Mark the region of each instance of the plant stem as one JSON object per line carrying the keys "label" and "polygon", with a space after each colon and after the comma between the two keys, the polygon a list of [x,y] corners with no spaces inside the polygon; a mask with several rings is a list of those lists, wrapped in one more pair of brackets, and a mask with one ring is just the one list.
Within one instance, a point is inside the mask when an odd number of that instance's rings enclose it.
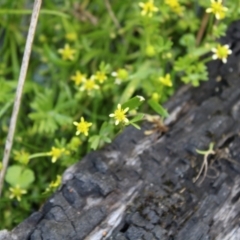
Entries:
{"label": "plant stem", "polygon": [[108,11],[109,15],[113,22],[116,28],[119,29],[121,28],[121,26],[113,11],[111,6],[109,2],[109,0],[105,0],[104,3],[105,1],[105,5]]}
{"label": "plant stem", "polygon": [[32,15],[28,33],[26,44],[25,48],[19,76],[14,105],[12,114],[8,133],[5,146],[3,160],[3,167],[0,173],[0,198],[1,196],[5,174],[8,166],[9,158],[13,142],[13,139],[15,131],[17,120],[18,115],[20,107],[21,100],[23,89],[24,84],[28,67],[30,55],[31,54],[32,44],[38,19],[39,14],[42,1],[43,0],[35,0]]}

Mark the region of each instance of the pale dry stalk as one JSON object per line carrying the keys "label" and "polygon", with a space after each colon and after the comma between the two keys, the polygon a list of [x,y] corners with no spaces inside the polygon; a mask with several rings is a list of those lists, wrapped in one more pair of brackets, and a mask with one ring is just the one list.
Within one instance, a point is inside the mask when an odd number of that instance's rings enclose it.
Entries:
{"label": "pale dry stalk", "polygon": [[8,133],[5,146],[3,160],[3,167],[0,173],[0,198],[2,192],[4,180],[6,172],[8,166],[9,158],[13,142],[14,135],[19,111],[23,89],[29,62],[29,60],[31,53],[32,45],[36,28],[39,14],[42,2],[42,0],[35,0],[32,15],[30,24],[26,43],[22,62],[19,76],[15,99]]}

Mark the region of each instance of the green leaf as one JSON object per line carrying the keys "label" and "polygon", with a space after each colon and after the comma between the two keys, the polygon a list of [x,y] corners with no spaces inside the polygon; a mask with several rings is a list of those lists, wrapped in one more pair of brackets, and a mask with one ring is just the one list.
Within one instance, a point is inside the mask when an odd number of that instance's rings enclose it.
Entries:
{"label": "green leaf", "polygon": [[194,49],[195,47],[196,42],[195,37],[192,33],[188,33],[190,34],[186,34],[181,37],[180,42],[181,45],[187,47],[189,49]]}
{"label": "green leaf", "polygon": [[110,138],[106,137],[102,137],[102,140],[107,143],[111,143],[112,141]]}
{"label": "green leaf", "polygon": [[20,187],[24,188],[28,188],[35,179],[35,177],[34,172],[30,169],[24,169],[20,177],[19,182]]}
{"label": "green leaf", "polygon": [[17,165],[13,165],[9,167],[8,168],[6,174],[5,181],[6,179],[6,182],[13,186],[16,186],[14,185],[18,184],[18,179],[21,174],[22,168],[22,167]]}
{"label": "green leaf", "polygon": [[205,151],[196,149],[196,152],[199,154],[204,155],[209,151]]}
{"label": "green leaf", "polygon": [[142,120],[144,116],[144,114],[140,113],[141,114],[138,114],[129,122],[132,123]]}
{"label": "green leaf", "polygon": [[140,126],[134,123],[130,122],[130,124],[134,126],[136,128],[140,130],[141,129]]}
{"label": "green leaf", "polygon": [[137,97],[134,97],[129,100],[122,105],[122,107],[123,109],[128,108],[130,109],[128,110],[132,110],[135,109],[141,105],[143,103],[144,99],[144,98],[140,96],[135,96]]}
{"label": "green leaf", "polygon": [[89,137],[89,142],[91,142],[91,143],[90,147],[95,150],[96,150],[99,144],[100,140],[100,136],[99,135],[96,135],[92,136],[90,139]]}
{"label": "green leaf", "polygon": [[165,109],[158,103],[152,99],[148,100],[148,103],[151,108],[156,112],[163,117],[168,117],[169,115],[166,109]]}
{"label": "green leaf", "polygon": [[137,72],[129,76],[129,80],[131,80],[125,88],[125,89],[121,94],[120,103],[123,103],[127,101],[134,93],[141,85],[142,87],[142,82],[147,79],[147,81],[149,77],[154,71],[154,70],[150,64],[150,62],[146,62],[145,64],[138,66],[138,68]]}
{"label": "green leaf", "polygon": [[110,64],[106,64],[103,60],[103,62],[101,62],[99,67],[100,71],[107,73],[109,72],[111,68]]}
{"label": "green leaf", "polygon": [[101,136],[106,134],[112,131],[112,125],[108,124],[108,122],[104,122],[101,127],[99,132],[99,136],[100,134]]}
{"label": "green leaf", "polygon": [[35,180],[35,176],[33,171],[30,169],[17,165],[13,165],[9,167],[7,171],[5,180],[12,186],[14,187],[18,184],[20,187],[25,189],[29,187],[31,183]]}

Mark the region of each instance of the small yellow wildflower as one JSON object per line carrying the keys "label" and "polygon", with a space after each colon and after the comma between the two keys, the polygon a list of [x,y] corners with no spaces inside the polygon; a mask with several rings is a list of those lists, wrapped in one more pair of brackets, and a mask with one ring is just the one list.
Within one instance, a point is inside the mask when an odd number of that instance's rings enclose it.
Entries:
{"label": "small yellow wildflower", "polygon": [[124,111],[121,107],[121,104],[119,104],[118,103],[117,108],[114,113],[110,114],[109,117],[114,117],[116,121],[115,122],[116,126],[117,125],[121,122],[126,123],[130,122],[129,121],[126,117],[125,115],[126,113],[129,109],[130,108],[125,108]]}
{"label": "small yellow wildflower", "polygon": [[225,16],[225,12],[229,11],[228,10],[228,8],[227,8],[222,5],[222,0],[211,0],[211,7],[206,9],[207,14],[208,13],[212,13],[211,12],[214,14],[215,14],[216,19],[218,19],[219,20],[224,18]]}
{"label": "small yellow wildflower", "polygon": [[74,55],[76,51],[75,50],[70,48],[69,44],[65,44],[64,48],[63,49],[59,49],[58,52],[62,55],[62,59],[65,60],[72,60],[74,59]]}
{"label": "small yellow wildflower", "polygon": [[227,61],[228,54],[229,55],[233,52],[231,51],[233,50],[229,49],[229,45],[225,44],[227,45],[220,45],[219,43],[217,47],[212,49],[213,54],[214,53],[212,57],[214,60],[217,59],[221,59],[223,63],[226,63]]}
{"label": "small yellow wildflower", "polygon": [[172,82],[170,76],[170,74],[166,74],[166,76],[164,77],[160,77],[159,80],[160,82],[169,87],[172,87]]}
{"label": "small yellow wildflower", "polygon": [[86,80],[86,75],[81,73],[80,71],[76,71],[75,75],[71,76],[71,80],[75,82],[75,85],[79,86],[77,85],[79,85]]}
{"label": "small yellow wildflower", "polygon": [[23,150],[19,151],[15,151],[13,152],[14,154],[14,160],[18,161],[23,164],[26,165],[28,164],[30,155],[29,153]]}
{"label": "small yellow wildflower", "polygon": [[70,41],[74,41],[78,38],[77,37],[76,33],[72,32],[71,33],[67,33],[65,36],[66,39]]}
{"label": "small yellow wildflower", "polygon": [[2,162],[0,162],[0,172],[2,170],[3,166]]}
{"label": "small yellow wildflower", "polygon": [[84,91],[84,90],[88,91],[89,94],[92,90],[96,89],[99,89],[99,87],[96,83],[95,81],[95,77],[93,75],[91,78],[84,81],[83,84],[83,85],[80,89],[80,91]]}
{"label": "small yellow wildflower", "polygon": [[167,4],[172,10],[178,14],[182,14],[183,10],[178,1],[179,0],[165,0],[165,4]]}
{"label": "small yellow wildflower", "polygon": [[115,82],[115,84],[119,84],[117,85],[122,84],[120,83],[128,78],[128,73],[126,69],[122,68],[121,68],[116,71],[118,72],[113,72],[110,74],[114,77],[116,77]]}
{"label": "small yellow wildflower", "polygon": [[88,136],[89,128],[92,124],[92,123],[85,121],[83,117],[81,117],[81,121],[79,122],[73,122],[73,123],[77,128],[76,135],[80,135],[78,134],[82,133],[86,136]]}
{"label": "small yellow wildflower", "polygon": [[158,9],[154,4],[154,0],[149,0],[149,1],[145,3],[141,2],[140,1],[139,5],[142,9],[141,14],[143,16],[147,15],[148,17],[152,17],[153,13],[158,11]]}
{"label": "small yellow wildflower", "polygon": [[60,148],[52,147],[50,152],[47,154],[50,156],[52,156],[52,163],[55,163],[57,160],[58,159],[62,156],[63,153],[65,153],[65,148]]}
{"label": "small yellow wildflower", "polygon": [[10,199],[16,198],[19,202],[21,201],[21,197],[22,195],[27,193],[27,191],[23,189],[21,189],[19,185],[17,185],[13,188],[9,188],[9,189],[11,193],[9,196]]}
{"label": "small yellow wildflower", "polygon": [[95,75],[95,79],[99,81],[99,83],[103,84],[102,83],[107,79],[106,73],[105,75],[105,72],[99,71],[97,71]]}
{"label": "small yellow wildflower", "polygon": [[50,188],[54,188],[58,187],[61,183],[61,181],[62,177],[59,175],[58,174],[56,180],[51,182],[49,186]]}
{"label": "small yellow wildflower", "polygon": [[59,175],[57,175],[57,177],[55,181],[52,181],[46,189],[44,193],[47,193],[51,191],[56,189],[61,183],[62,177]]}

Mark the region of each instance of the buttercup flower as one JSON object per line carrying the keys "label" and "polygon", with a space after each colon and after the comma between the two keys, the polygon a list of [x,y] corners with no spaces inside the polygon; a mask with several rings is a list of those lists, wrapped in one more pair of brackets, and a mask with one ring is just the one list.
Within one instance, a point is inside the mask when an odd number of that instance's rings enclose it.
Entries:
{"label": "buttercup flower", "polygon": [[229,55],[233,52],[231,51],[233,50],[229,49],[229,45],[220,45],[219,43],[217,47],[212,49],[213,54],[214,53],[212,57],[214,60],[217,59],[221,59],[223,63],[226,63],[227,61],[228,54]]}
{"label": "buttercup flower", "polygon": [[114,117],[116,121],[115,122],[116,126],[117,125],[121,122],[126,123],[130,122],[129,121],[126,117],[125,113],[126,115],[126,113],[129,109],[130,108],[125,108],[124,111],[121,107],[121,104],[119,104],[118,103],[117,108],[114,113],[110,114],[109,117]]}
{"label": "buttercup flower", "polygon": [[79,85],[86,80],[86,75],[81,73],[80,71],[76,71],[76,74],[71,77],[71,80],[75,82],[75,85],[79,86],[77,85]]}
{"label": "buttercup flower", "polygon": [[179,14],[181,14],[183,10],[178,1],[179,0],[165,0],[165,4],[166,4],[175,12]]}
{"label": "buttercup flower", "polygon": [[50,188],[54,188],[58,187],[61,183],[61,181],[62,177],[59,175],[57,175],[57,179],[56,180],[51,182],[49,186]]}
{"label": "buttercup flower", "polygon": [[104,73],[106,72],[98,71],[97,71],[95,75],[95,79],[97,80],[102,84],[107,78],[106,74]]}
{"label": "buttercup flower", "polygon": [[47,154],[50,156],[52,156],[52,163],[55,163],[62,155],[65,151],[65,148],[60,148],[52,147],[50,152]]}
{"label": "buttercup flower", "polygon": [[166,74],[166,76],[164,77],[160,77],[159,80],[160,82],[169,87],[172,87],[172,82],[171,81],[170,74]]}
{"label": "buttercup flower", "polygon": [[154,4],[154,0],[149,0],[149,1],[145,3],[141,2],[140,1],[139,5],[142,9],[141,14],[143,16],[147,15],[148,17],[152,17],[153,13],[158,11],[158,9]]}
{"label": "buttercup flower", "polygon": [[211,7],[206,9],[207,14],[208,13],[212,13],[211,12],[214,14],[215,14],[216,19],[218,19],[219,20],[224,18],[225,16],[225,12],[229,11],[228,10],[228,8],[224,7],[222,4],[222,0],[211,0]]}
{"label": "buttercup flower", "polygon": [[9,189],[11,193],[9,196],[10,199],[16,198],[18,201],[21,201],[21,197],[22,195],[27,193],[27,191],[23,189],[21,189],[19,185],[17,185],[13,188],[9,188]]}
{"label": "buttercup flower", "polygon": [[91,78],[84,81],[83,84],[83,85],[80,89],[80,91],[84,91],[84,90],[88,91],[89,94],[92,90],[96,89],[99,89],[99,87],[96,83],[95,81],[95,77],[93,75]]}
{"label": "buttercup flower", "polygon": [[52,181],[46,189],[45,192],[46,193],[51,191],[58,187],[61,183],[61,181],[62,177],[59,175],[57,175],[57,177],[55,181]]}
{"label": "buttercup flower", "polygon": [[65,60],[72,60],[74,59],[74,55],[76,51],[75,50],[70,48],[69,44],[65,44],[64,48],[63,49],[59,49],[58,52],[62,55],[62,59]]}
{"label": "buttercup flower", "polygon": [[116,72],[112,72],[111,75],[114,77],[116,77],[115,82],[115,84],[121,84],[121,82],[127,79],[128,75],[128,73],[126,69],[122,68],[118,69]]}
{"label": "buttercup flower", "polygon": [[27,165],[30,159],[29,160],[30,154],[24,150],[19,150],[21,151],[16,151],[12,152],[14,153],[14,158],[15,160],[20,162],[21,163],[25,165]]}
{"label": "buttercup flower", "polygon": [[83,117],[81,117],[81,121],[79,122],[73,122],[73,123],[77,128],[76,135],[80,135],[78,134],[82,133],[86,136],[88,136],[89,128],[92,124],[92,123],[85,121]]}

